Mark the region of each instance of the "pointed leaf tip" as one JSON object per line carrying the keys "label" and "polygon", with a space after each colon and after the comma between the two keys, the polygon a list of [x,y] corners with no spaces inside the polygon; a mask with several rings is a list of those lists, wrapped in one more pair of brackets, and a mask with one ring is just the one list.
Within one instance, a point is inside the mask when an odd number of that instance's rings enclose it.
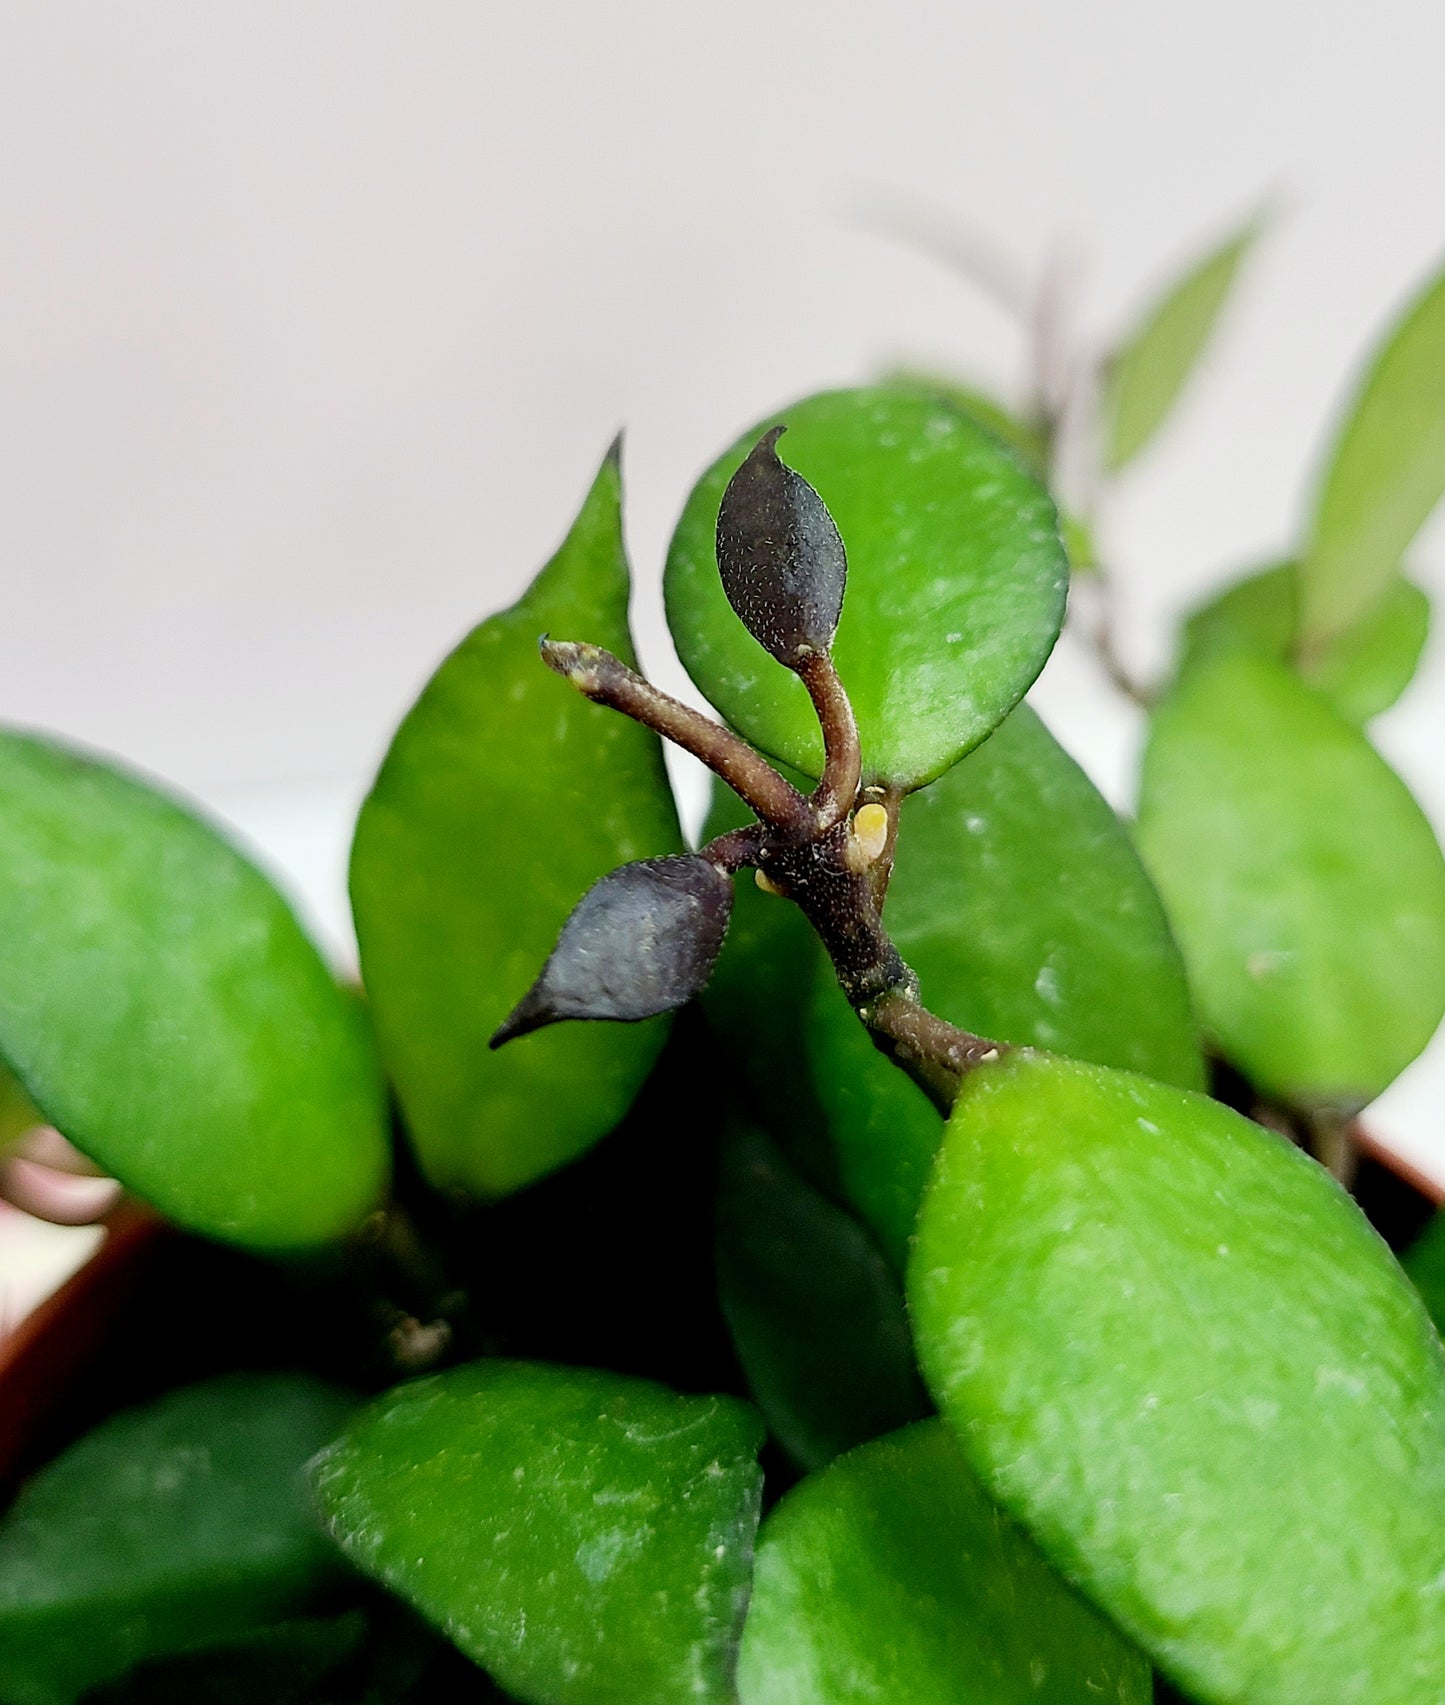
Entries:
{"label": "pointed leaf tip", "polygon": [[617,869],[595,884],[572,912],[540,976],[489,1041],[491,1049],[562,1019],[597,1019],[634,1022],[675,1009],[699,993],[706,984],[722,945],[732,905],[732,880],[708,860],[695,854],[643,860]]}
{"label": "pointed leaf tip", "polygon": [[778,458],[777,442],[787,427],[777,425],[764,433],[727,485],[719,510],[716,538],[719,574],[730,605],[756,640],[778,661],[794,669],[810,654],[829,650],[840,618],[846,578],[846,553],[836,525],[815,488]]}

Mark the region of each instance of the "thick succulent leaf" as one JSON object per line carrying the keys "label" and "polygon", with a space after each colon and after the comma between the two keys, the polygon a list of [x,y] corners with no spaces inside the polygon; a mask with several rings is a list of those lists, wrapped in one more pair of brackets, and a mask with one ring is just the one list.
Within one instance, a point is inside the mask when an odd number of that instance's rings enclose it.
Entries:
{"label": "thick succulent leaf", "polygon": [[723,1146],[716,1210],[716,1245],[720,1300],[750,1388],[774,1435],[797,1461],[809,1470],[929,1412],[919,1381],[899,1281],[859,1223],[806,1182],[760,1130],[737,1124]]}
{"label": "thick succulent leaf", "polygon": [[1062,622],[1067,570],[1052,503],[1040,486],[994,438],[957,410],[915,390],[878,387],[811,396],[750,431],[708,471],[692,492],[671,544],[666,577],[668,620],[681,657],[693,679],[732,725],[768,753],[816,777],[823,756],[817,721],[801,681],[775,663],[731,612],[718,573],[714,549],[719,503],[727,483],[766,425],[786,424],[788,462],[819,492],[837,524],[848,553],[848,592],[832,653],[859,717],[866,777],[913,789],[937,777],[987,736],[1026,691],[1048,655]]}
{"label": "thick succulent leaf", "polygon": [[873,1705],[885,1699],[920,1705],[1091,1705],[1149,1705],[1152,1678],[1146,1661],[1065,1585],[1029,1542],[997,1511],[967,1467],[943,1423],[926,1422],[854,1451],[789,1493],[763,1526],[739,1663],[740,1705]]}
{"label": "thick succulent leaf", "polygon": [[[1308,658],[1304,672],[1311,683],[1347,720],[1360,725],[1391,707],[1414,677],[1428,632],[1430,611],[1427,594],[1398,574],[1392,577],[1379,600],[1362,614],[1354,624]],[[1182,668],[1189,668],[1222,651],[1244,651],[1282,663],[1294,662],[1298,596],[1296,564],[1288,561],[1262,570],[1234,584],[1194,612],[1185,622]]]}
{"label": "thick succulent leaf", "polygon": [[590,703],[541,664],[536,643],[545,630],[598,643],[633,662],[627,615],[629,576],[622,540],[620,470],[613,454],[605,462],[566,541],[518,604],[480,624],[442,664],[398,730],[358,821],[351,865],[351,889],[365,981],[383,1049],[422,1168],[434,1184],[491,1197],[518,1188],[585,1150],[623,1115],[664,1042],[665,1020],[623,1031],[581,1025],[546,1030],[493,1053],[487,1043],[544,963],[580,894],[616,865],[681,848],[657,737],[621,716]]}
{"label": "thick succulent leaf", "polygon": [[1201,1705],[1413,1705],[1445,1695],[1445,1427],[1445,1354],[1418,1298],[1358,1209],[1323,1170],[1285,1141],[1205,1098],[1107,1069],[1022,1051],[971,1074],[957,1103],[921,1217],[908,1294],[924,1374],[976,1472],[1048,1555]]}
{"label": "thick succulent leaf", "polygon": [[846,579],[846,555],[837,528],[817,492],[778,457],[777,442],[785,428],[776,427],[765,433],[732,477],[721,499],[716,534],[719,575],[728,601],[749,632],[778,661],[794,669],[807,657],[830,649],[842,608]]}
{"label": "thick succulent leaf", "polygon": [[355,1399],[298,1375],[234,1375],[177,1391],[146,1407],[121,1413],[88,1435],[30,1481],[0,1525],[0,1696],[10,1705],[63,1705],[93,1685],[122,1675],[138,1662],[231,1640],[304,1608],[338,1573],[334,1554],[312,1517],[302,1472],[306,1460],[341,1429]]}
{"label": "thick succulent leaf", "polygon": [[908,390],[945,402],[983,427],[1008,447],[1032,474],[1041,480],[1046,479],[1048,459],[1047,435],[1038,424],[1020,417],[989,394],[957,380],[917,370],[902,369],[885,376],[890,388]]}
{"label": "thick succulent leaf", "polygon": [[681,1397],[657,1385],[612,1374],[494,1360],[466,1366],[395,1389],[369,1406],[315,1465],[312,1479],[333,1533],[352,1560],[410,1602],[508,1690],[530,1705],[672,1705],[683,1700],[727,1702],[731,1697],[733,1656],[750,1574],[762,1485],[755,1457],[763,1432],[754,1410],[730,1397]]}
{"label": "thick succulent leaf", "polygon": [[[1020,417],[988,394],[953,380],[917,371],[902,370],[887,376],[890,387],[910,389],[945,403],[974,421],[1003,443],[1033,476],[1048,483],[1050,451],[1047,433],[1036,421]],[[1097,568],[1097,549],[1089,526],[1076,514],[1060,510],[1059,517],[1060,535],[1072,573],[1089,572]]]}
{"label": "thick succulent leaf", "polygon": [[1324,644],[1349,628],[1383,595],[1415,535],[1445,492],[1445,273],[1437,274],[1391,329],[1372,358],[1337,439],[1322,482],[1312,530],[1301,561],[1301,651],[1307,660]]}
{"label": "thick succulent leaf", "polygon": [[674,855],[625,865],[595,883],[573,911],[536,982],[490,1040],[493,1047],[560,1020],[579,1019],[637,1022],[680,1007],[704,989],[723,942],[733,898],[732,879],[708,859],[695,855]]}
{"label": "thick succulent leaf", "polygon": [[80,1149],[172,1219],[204,1234],[263,1249],[307,1246],[343,1236],[375,1208],[384,1191],[390,1159],[380,1079],[363,1013],[336,983],[276,889],[210,827],[140,780],[39,737],[0,731],[0,1051],[40,1110]]}
{"label": "thick succulent leaf", "polygon": [[1201,1017],[1227,1055],[1263,1089],[1300,1105],[1354,1111],[1381,1091],[1425,1046],[1445,1010],[1445,864],[1433,832],[1409,792],[1358,731],[1287,670],[1258,656],[1224,655],[1188,673],[1154,713],[1141,794],[1139,838],[1183,948]]}
{"label": "thick succulent leaf", "polygon": [[[1087,778],[1027,705],[1017,710],[991,740],[935,785],[902,803],[895,869],[885,912],[891,934],[920,979],[925,1005],[955,1023],[990,1038],[1042,1046],[1195,1088],[1203,1085],[1203,1067],[1182,964],[1157,897],[1123,826]],[[838,988],[821,976],[813,983],[807,1017],[808,1057],[839,1155],[843,1188],[900,1265],[941,1129],[938,1113],[918,1088],[876,1051]]]}
{"label": "thick succulent leaf", "polygon": [[1114,471],[1129,463],[1151,440],[1177,400],[1211,337],[1241,264],[1259,232],[1259,221],[1253,220],[1198,262],[1156,301],[1132,335],[1114,355],[1105,372],[1102,408],[1106,437],[1103,460]]}

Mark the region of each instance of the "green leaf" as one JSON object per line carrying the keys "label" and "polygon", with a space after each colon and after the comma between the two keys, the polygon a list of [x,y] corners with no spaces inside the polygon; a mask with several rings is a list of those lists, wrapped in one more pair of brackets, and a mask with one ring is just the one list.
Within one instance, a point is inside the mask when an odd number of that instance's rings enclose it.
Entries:
{"label": "green leaf", "polygon": [[626,1110],[662,1046],[668,1020],[625,1026],[573,1023],[521,1038],[497,1053],[486,1042],[536,978],[569,914],[591,885],[621,863],[680,850],[681,842],[658,741],[649,731],[586,700],[541,664],[538,636],[585,639],[634,660],[627,620],[629,576],[622,538],[620,469],[614,453],[605,462],[564,544],[517,605],[479,625],[443,663],[399,728],[359,818],[351,864],[351,888],[364,977],[386,1059],[422,1166],[434,1185],[492,1197],[519,1188],[576,1156],[612,1128]]}
{"label": "green leaf", "polygon": [[[1413,679],[1427,637],[1430,613],[1428,597],[1417,587],[1396,574],[1380,598],[1349,628],[1316,652],[1304,670],[1311,683],[1348,720],[1359,726],[1390,707]],[[1182,670],[1220,653],[1243,651],[1281,663],[1294,662],[1298,594],[1296,565],[1288,562],[1269,567],[1237,582],[1194,612],[1185,622]]]}
{"label": "green leaf", "polygon": [[1341,429],[1323,477],[1312,530],[1301,563],[1301,650],[1307,660],[1324,644],[1349,628],[1381,597],[1416,534],[1445,491],[1445,273],[1434,276],[1376,350]]}
{"label": "green leaf", "polygon": [[[955,1023],[994,1039],[1039,1045],[1156,1076],[1192,1089],[1203,1085],[1203,1068],[1181,962],[1156,895],[1123,826],[1087,778],[1027,705],[1017,710],[990,741],[938,783],[903,804],[886,920],[899,949],[920,978],[925,1005]],[[836,985],[821,976],[812,986],[806,1043],[814,1080],[838,1149],[844,1189],[900,1266],[942,1125],[936,1110],[917,1087],[878,1053]]]}
{"label": "green leaf", "polygon": [[64,1705],[95,1684],[120,1676],[138,1662],[231,1640],[305,1608],[337,1573],[333,1553],[311,1518],[301,1471],[307,1459],[337,1432],[355,1403],[351,1397],[298,1375],[233,1375],[170,1393],[155,1403],[117,1415],[73,1446],[27,1485],[0,1526],[0,1696],[9,1705]]}
{"label": "green leaf", "polygon": [[1256,656],[1222,655],[1187,674],[1155,712],[1144,766],[1139,837],[1183,948],[1200,1014],[1224,1051],[1263,1090],[1302,1106],[1354,1111],[1378,1094],[1425,1046],[1445,1010],[1445,862],[1430,826],[1406,788],[1356,729],[1285,669]]}
{"label": "green leaf", "polygon": [[340,1237],[378,1205],[390,1161],[381,1087],[364,1013],[336,984],[276,889],[215,832],[174,801],[133,777],[41,738],[0,730],[0,1051],[38,1107],[76,1146],[175,1221],[202,1233],[257,1248],[300,1247]]}
{"label": "green leaf", "polygon": [[927,1399],[919,1383],[898,1279],[857,1222],[804,1181],[762,1132],[739,1124],[725,1138],[716,1206],[719,1297],[751,1390],[775,1436],[798,1462],[810,1469],[929,1412]]}
{"label": "green leaf", "polygon": [[1260,232],[1260,221],[1254,219],[1199,261],[1154,303],[1135,332],[1115,353],[1106,370],[1101,408],[1106,432],[1104,459],[1107,469],[1117,471],[1131,461],[1153,437],[1178,398],[1211,337],[1242,262]]}
{"label": "green leaf", "polygon": [[909,1276],[909,1302],[925,1377],[983,1483],[1053,1561],[1201,1705],[1410,1705],[1445,1696],[1445,1428],[1445,1354],[1418,1299],[1358,1209],[1323,1170],[1290,1145],[1214,1102],[1130,1075],[1023,1051],[970,1074],[957,1103],[923,1212]]}
{"label": "green leaf", "polygon": [[730,1397],[681,1397],[651,1383],[604,1373],[495,1361],[466,1366],[393,1390],[371,1405],[313,1468],[314,1485],[336,1538],[354,1562],[412,1603],[510,1691],[534,1705],[653,1705],[730,1700],[733,1653],[747,1589],[762,1486],[755,1456],[763,1434],[755,1411]]}
{"label": "green leaf", "polygon": [[754,1587],[739,1658],[740,1705],[872,1705],[885,1698],[913,1705],[1063,1705],[1149,1705],[1152,1684],[1147,1663],[1065,1585],[1022,1535],[999,1514],[967,1469],[942,1423],[926,1422],[855,1451],[792,1491],[769,1517],[760,1535]]}
{"label": "green leaf", "polygon": [[955,409],[914,390],[876,387],[814,395],[749,430],[694,487],[671,544],[665,583],[669,624],[688,673],[731,724],[770,754],[816,777],[823,755],[817,722],[801,681],[773,661],[730,611],[716,568],[714,538],[720,499],[729,478],[768,425],[787,424],[783,459],[815,486],[838,524],[848,555],[848,588],[833,654],[858,714],[866,779],[914,789],[939,776],[994,729],[1032,683],[1058,636],[1068,573],[1053,507],[1045,492],[991,436]]}

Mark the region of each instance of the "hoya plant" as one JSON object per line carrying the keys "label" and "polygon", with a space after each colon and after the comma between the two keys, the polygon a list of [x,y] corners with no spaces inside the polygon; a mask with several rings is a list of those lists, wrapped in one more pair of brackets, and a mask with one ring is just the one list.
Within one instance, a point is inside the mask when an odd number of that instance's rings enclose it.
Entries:
{"label": "hoya plant", "polygon": [[[193,1238],[240,1252],[188,1282],[199,1317],[256,1316],[226,1372],[162,1378],[32,1472],[0,1526],[0,1705],[173,1700],[365,1701],[514,1699],[528,1705],[1087,1705],[1184,1698],[1206,1705],[1410,1705],[1445,1696],[1445,1353],[1422,1296],[1349,1193],[1358,1114],[1421,1051],[1445,1012],[1445,860],[1425,817],[1366,731],[1414,673],[1428,605],[1401,565],[1445,484],[1445,277],[1434,280],[1378,347],[1325,457],[1298,548],[1190,616],[1169,680],[1142,688],[1099,633],[1105,663],[1149,716],[1137,824],[1122,822],[1024,699],[1065,623],[1070,565],[1100,588],[1097,517],[1058,473],[1079,400],[1020,409],[917,375],[804,398],[744,431],[688,494],[668,555],[664,594],[677,651],[718,720],[663,694],[638,672],[629,634],[619,450],[609,451],[563,544],[517,605],[482,622],[442,664],[397,731],[357,821],[350,874],[363,989],[338,985],[268,880],[192,810],[134,773],[39,734],[0,732],[0,1177],[14,1197],[40,1157],[103,1170]],[[1085,409],[1096,493],[1141,452],[1183,388],[1249,240],[1246,233],[1197,266],[1102,364]],[[694,755],[717,780],[708,824],[689,847],[663,770],[663,741]],[[1414,1271],[1439,1292],[1445,1236],[1427,1232]]]}

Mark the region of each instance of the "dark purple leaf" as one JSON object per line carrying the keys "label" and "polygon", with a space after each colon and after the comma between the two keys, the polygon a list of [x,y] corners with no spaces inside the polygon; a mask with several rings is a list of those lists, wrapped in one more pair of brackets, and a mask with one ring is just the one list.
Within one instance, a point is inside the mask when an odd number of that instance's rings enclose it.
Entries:
{"label": "dark purple leaf", "polygon": [[717,528],[717,553],[720,577],[729,602],[748,630],[774,658],[795,669],[811,654],[829,650],[841,612],[846,576],[846,557],[841,537],[825,505],[810,483],[779,460],[776,444],[785,428],[776,426],[763,436],[729,482],[720,505]]}
{"label": "dark purple leaf", "polygon": [[571,914],[540,976],[491,1039],[492,1048],[561,1019],[642,1020],[681,1006],[704,988],[723,941],[732,904],[732,880],[706,858],[689,854],[645,860],[620,867],[594,884]]}

